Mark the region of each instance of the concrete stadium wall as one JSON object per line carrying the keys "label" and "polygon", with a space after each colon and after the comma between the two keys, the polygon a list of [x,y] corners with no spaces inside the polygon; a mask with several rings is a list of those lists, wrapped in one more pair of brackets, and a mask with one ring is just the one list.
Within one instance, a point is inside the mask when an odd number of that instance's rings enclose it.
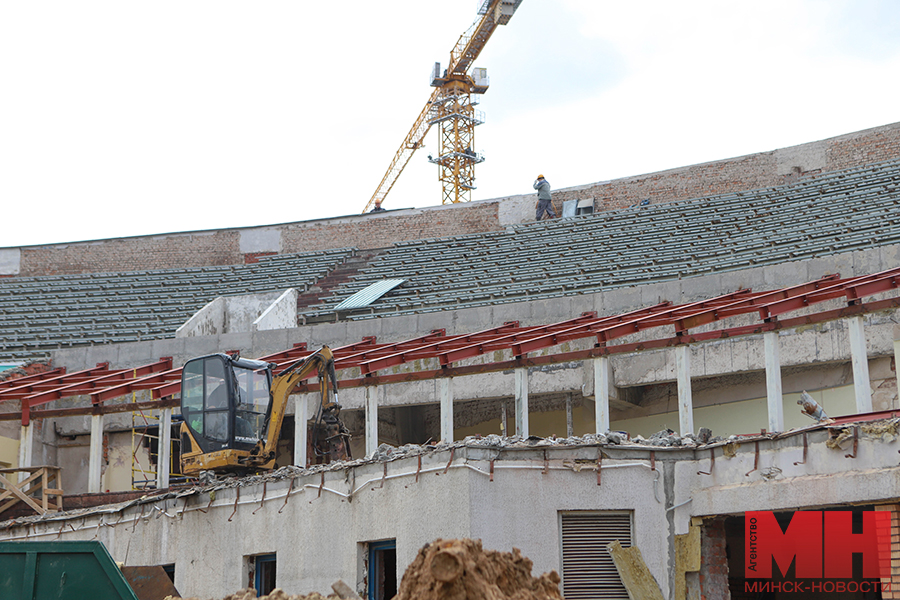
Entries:
{"label": "concrete stadium wall", "polygon": [[[534,220],[535,195],[528,189],[525,194],[454,205],[395,210],[378,213],[256,227],[169,233],[158,235],[0,249],[0,276],[31,276],[194,267],[254,262],[260,255],[314,251],[341,247],[380,248],[401,241],[496,231],[515,223]],[[560,206],[565,200],[593,198],[598,211],[628,207],[646,198],[657,203],[786,184],[821,173],[894,159],[900,156],[900,123],[896,123],[793,147],[631,177],[554,190],[554,202]]]}

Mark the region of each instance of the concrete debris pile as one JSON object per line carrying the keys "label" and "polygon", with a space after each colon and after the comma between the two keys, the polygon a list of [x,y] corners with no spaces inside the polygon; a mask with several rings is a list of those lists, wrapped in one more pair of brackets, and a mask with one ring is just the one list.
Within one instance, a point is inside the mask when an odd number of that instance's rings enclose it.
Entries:
{"label": "concrete debris pile", "polygon": [[483,550],[480,540],[438,540],[422,548],[404,574],[395,600],[562,600],[559,588],[560,576],[554,571],[534,578],[531,573],[533,562],[514,548],[512,553]]}

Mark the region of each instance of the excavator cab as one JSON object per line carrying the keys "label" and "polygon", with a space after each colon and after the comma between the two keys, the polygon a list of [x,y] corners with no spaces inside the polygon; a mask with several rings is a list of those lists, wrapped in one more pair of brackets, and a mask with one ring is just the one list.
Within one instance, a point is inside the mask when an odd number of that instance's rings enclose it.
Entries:
{"label": "excavator cab", "polygon": [[183,466],[190,472],[193,457],[204,455],[204,469],[215,469],[231,463],[229,451],[252,452],[263,445],[267,437],[272,407],[272,380],[271,363],[232,357],[225,354],[214,354],[193,359],[185,364],[182,371],[181,408],[184,424],[182,428],[182,448]]}

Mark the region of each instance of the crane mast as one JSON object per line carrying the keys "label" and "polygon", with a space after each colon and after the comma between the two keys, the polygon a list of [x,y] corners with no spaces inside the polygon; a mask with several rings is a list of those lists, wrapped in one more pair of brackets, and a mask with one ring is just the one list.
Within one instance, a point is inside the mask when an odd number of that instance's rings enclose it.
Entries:
{"label": "crane mast", "polygon": [[439,179],[442,185],[442,204],[471,201],[471,190],[475,189],[474,165],[484,161],[484,157],[474,151],[474,128],[485,121],[482,113],[476,109],[478,95],[487,92],[489,83],[485,69],[473,69],[470,76],[469,70],[498,26],[507,24],[523,0],[484,0],[478,11],[480,16],[466,32],[462,34],[450,53],[450,59],[445,71],[441,72],[439,63],[435,63],[430,82],[434,88],[428,100],[395,154],[387,171],[363,212],[367,212],[379,200],[384,200],[412,156],[423,144],[424,139],[433,124],[439,128],[438,156],[429,155],[429,161],[439,166]]}

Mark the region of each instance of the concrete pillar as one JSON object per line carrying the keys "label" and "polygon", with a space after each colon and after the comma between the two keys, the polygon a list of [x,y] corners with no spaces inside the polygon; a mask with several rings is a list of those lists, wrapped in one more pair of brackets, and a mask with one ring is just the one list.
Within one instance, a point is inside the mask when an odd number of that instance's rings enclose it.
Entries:
{"label": "concrete pillar", "polygon": [[171,455],[171,424],[172,408],[165,408],[161,410],[159,430],[159,439],[157,469],[157,479],[156,483],[157,489],[165,489],[169,487],[169,479]]}
{"label": "concrete pillar", "polygon": [[574,435],[573,414],[573,402],[572,393],[568,393],[566,397],[566,425],[567,437],[571,437]]}
{"label": "concrete pillar", "polygon": [[377,403],[377,386],[366,386],[365,431],[366,457],[370,457],[374,454],[378,447],[378,426]]}
{"label": "concrete pillar", "polygon": [[505,397],[501,402],[501,435],[505,437],[509,435],[508,429],[507,410],[507,400]]}
{"label": "concrete pillar", "polygon": [[309,419],[309,400],[307,395],[295,395],[295,424],[294,447],[294,465],[302,468],[306,467],[309,458],[307,454],[308,446],[308,427],[307,423]]}
{"label": "concrete pillar", "polygon": [[528,376],[527,368],[515,368],[515,407],[516,435],[526,439],[529,435]]}
{"label": "concrete pillar", "polygon": [[694,429],[692,409],[691,379],[690,374],[690,350],[689,346],[683,344],[675,347],[677,384],[678,394],[679,421],[680,431],[682,436],[694,433]]}
{"label": "concrete pillar", "polygon": [[595,419],[595,429],[596,433],[606,433],[610,428],[610,413],[609,404],[610,376],[609,359],[606,355],[593,359],[594,375]]}
{"label": "concrete pillar", "polygon": [[764,334],[767,396],[768,408],[768,432],[784,432],[782,380],[780,362],[780,343],[777,331],[771,331]]}
{"label": "concrete pillar", "polygon": [[101,491],[102,475],[103,445],[103,415],[93,415],[91,423],[90,448],[89,461],[88,484],[88,493],[97,493]]}
{"label": "concrete pillar", "polygon": [[440,403],[440,430],[441,440],[449,443],[453,441],[454,430],[453,415],[453,407],[452,378],[440,378],[437,380]]}
{"label": "concrete pillar", "polygon": [[[29,425],[21,427],[20,438],[20,442],[18,452],[18,467],[29,467],[33,466],[32,460],[33,448],[33,434],[34,424],[32,421]],[[29,476],[23,472],[18,474],[18,481],[21,482]]]}
{"label": "concrete pillar", "polygon": [[857,414],[873,412],[871,388],[869,375],[865,333],[862,316],[855,316],[848,319],[849,323],[850,341]]}

